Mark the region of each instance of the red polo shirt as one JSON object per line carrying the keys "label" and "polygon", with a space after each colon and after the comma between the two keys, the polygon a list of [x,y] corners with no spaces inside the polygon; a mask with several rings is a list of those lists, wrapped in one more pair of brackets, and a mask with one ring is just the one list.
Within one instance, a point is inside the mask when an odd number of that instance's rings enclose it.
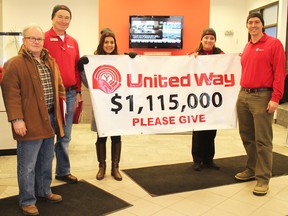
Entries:
{"label": "red polo shirt", "polygon": [[286,74],[285,64],[286,64],[285,54],[283,46],[279,40],[264,33],[263,37],[259,41],[254,43],[250,40],[246,45],[242,54],[241,60],[242,68],[242,74],[240,84],[242,87],[249,88],[273,88],[273,91],[271,100],[278,103],[283,96],[284,88],[284,82]]}
{"label": "red polo shirt", "polygon": [[64,41],[58,36],[52,28],[45,33],[44,48],[48,49],[51,56],[54,57],[59,67],[64,86],[66,87],[75,86],[77,87],[76,91],[79,92],[81,91],[81,78],[77,68],[77,64],[80,57],[78,43],[74,38],[69,35],[65,33]]}

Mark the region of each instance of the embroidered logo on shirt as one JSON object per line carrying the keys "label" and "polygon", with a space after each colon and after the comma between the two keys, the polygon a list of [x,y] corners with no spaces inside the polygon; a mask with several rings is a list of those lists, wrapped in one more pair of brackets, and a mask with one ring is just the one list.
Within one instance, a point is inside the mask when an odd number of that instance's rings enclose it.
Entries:
{"label": "embroidered logo on shirt", "polygon": [[73,50],[74,46],[70,45],[67,45],[68,48],[72,48]]}
{"label": "embroidered logo on shirt", "polygon": [[262,48],[256,48],[256,52],[261,52],[265,50]]}

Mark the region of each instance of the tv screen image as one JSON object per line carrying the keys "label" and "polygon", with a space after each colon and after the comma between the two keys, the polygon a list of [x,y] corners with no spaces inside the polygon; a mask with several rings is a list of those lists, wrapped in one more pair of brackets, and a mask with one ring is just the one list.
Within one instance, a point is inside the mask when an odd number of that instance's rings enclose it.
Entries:
{"label": "tv screen image", "polygon": [[158,48],[177,49],[181,49],[183,45],[183,16],[130,16],[130,35],[129,48]]}

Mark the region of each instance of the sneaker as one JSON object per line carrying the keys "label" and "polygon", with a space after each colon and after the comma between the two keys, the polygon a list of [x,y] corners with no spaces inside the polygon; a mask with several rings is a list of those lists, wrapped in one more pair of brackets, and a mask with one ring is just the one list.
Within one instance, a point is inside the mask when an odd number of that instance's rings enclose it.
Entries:
{"label": "sneaker", "polygon": [[243,181],[252,180],[250,179],[255,179],[255,175],[254,172],[250,171],[252,170],[247,169],[242,172],[236,174],[235,177],[237,179]]}
{"label": "sneaker", "polygon": [[61,176],[56,176],[55,178],[58,180],[63,181],[70,184],[73,184],[78,182],[78,179],[74,176],[71,174],[67,174],[69,175]]}
{"label": "sneaker", "polygon": [[21,209],[23,214],[26,215],[39,215],[39,213],[37,207],[34,205],[22,205],[24,206],[20,206],[20,210]]}
{"label": "sneaker", "polygon": [[37,196],[37,199],[42,201],[46,201],[52,203],[57,203],[62,202],[62,197],[61,195],[50,193],[52,194],[50,194],[45,197],[43,197]]}
{"label": "sneaker", "polygon": [[262,196],[266,195],[269,189],[269,185],[267,184],[262,183],[258,182],[255,187],[253,191],[253,194],[257,196]]}

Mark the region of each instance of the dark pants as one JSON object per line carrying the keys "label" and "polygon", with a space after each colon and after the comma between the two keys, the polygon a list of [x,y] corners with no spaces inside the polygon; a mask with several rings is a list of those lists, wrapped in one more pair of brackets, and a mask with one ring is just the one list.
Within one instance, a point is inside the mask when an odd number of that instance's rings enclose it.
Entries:
{"label": "dark pants", "polygon": [[202,131],[193,131],[192,134],[192,155],[194,163],[198,163],[209,164],[213,163],[213,160],[215,152],[215,144],[214,140],[216,136],[217,130],[206,130]]}
{"label": "dark pants", "polygon": [[[121,136],[111,136],[110,139],[111,137],[112,144],[120,143],[121,141]],[[95,142],[101,143],[105,143],[106,145],[107,137],[97,137],[97,141]]]}

